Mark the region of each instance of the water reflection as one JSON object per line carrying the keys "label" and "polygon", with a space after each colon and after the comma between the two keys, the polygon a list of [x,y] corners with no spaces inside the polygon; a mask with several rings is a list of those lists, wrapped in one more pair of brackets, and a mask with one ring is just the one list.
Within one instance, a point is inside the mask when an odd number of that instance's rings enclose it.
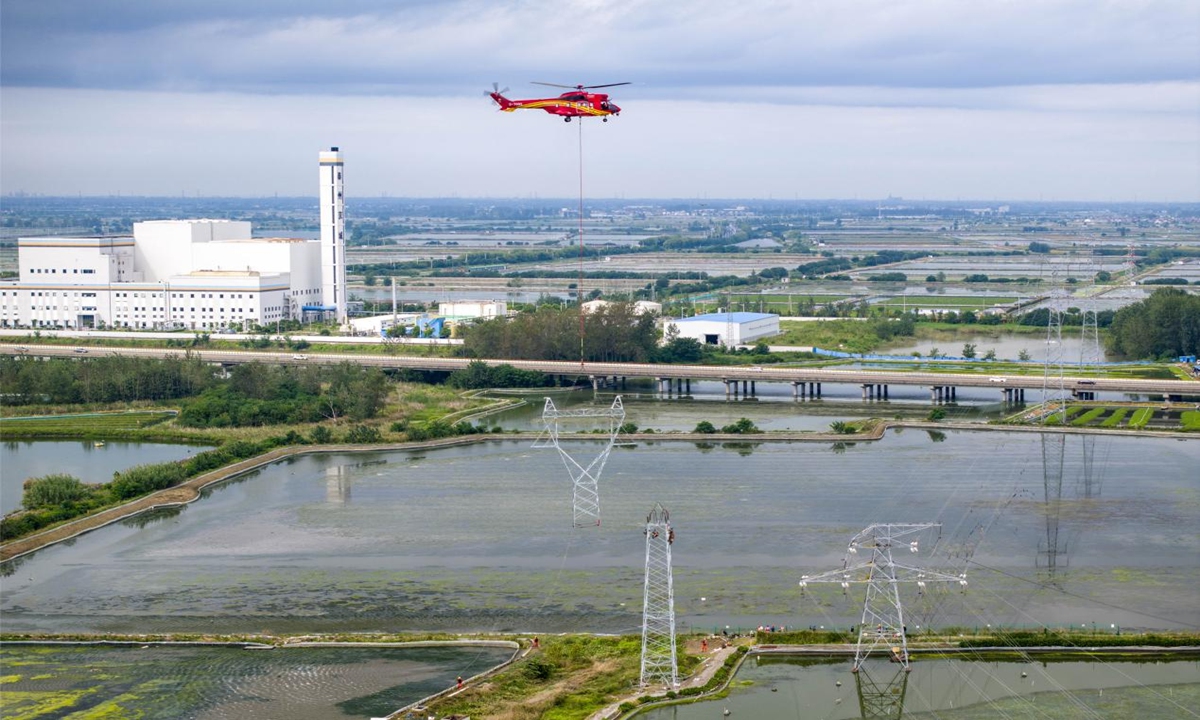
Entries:
{"label": "water reflection", "polygon": [[344,505],[350,502],[352,484],[345,465],[333,465],[325,469],[326,502],[330,504]]}
{"label": "water reflection", "polygon": [[[909,674],[906,668],[899,667],[889,674],[886,667],[872,666],[863,665],[854,676],[861,717],[865,720],[877,718],[899,718],[903,715],[905,695],[907,690]],[[882,678],[882,682],[875,678]]]}

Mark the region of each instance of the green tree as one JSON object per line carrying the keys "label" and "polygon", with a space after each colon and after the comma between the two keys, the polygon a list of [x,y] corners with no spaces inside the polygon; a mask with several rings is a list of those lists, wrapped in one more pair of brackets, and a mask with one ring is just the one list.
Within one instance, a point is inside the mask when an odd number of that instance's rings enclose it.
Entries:
{"label": "green tree", "polygon": [[716,429],[710,421],[705,420],[698,423],[692,432],[703,434],[712,434],[716,432]]}
{"label": "green tree", "polygon": [[1025,349],[1021,349],[1018,354],[1018,359],[1023,362],[1028,362],[1031,358],[1030,353]]}
{"label": "green tree", "polygon": [[989,349],[985,354],[982,359],[986,361],[995,361],[997,357],[995,349]]}
{"label": "green tree", "polygon": [[1113,353],[1127,357],[1142,359],[1200,354],[1200,295],[1190,295],[1181,289],[1163,288],[1157,290],[1146,300],[1123,307],[1115,313],[1109,331],[1109,346]]}
{"label": "green tree", "polygon": [[976,356],[976,345],[971,343],[964,343],[962,350],[962,357],[969,359],[974,359]]}

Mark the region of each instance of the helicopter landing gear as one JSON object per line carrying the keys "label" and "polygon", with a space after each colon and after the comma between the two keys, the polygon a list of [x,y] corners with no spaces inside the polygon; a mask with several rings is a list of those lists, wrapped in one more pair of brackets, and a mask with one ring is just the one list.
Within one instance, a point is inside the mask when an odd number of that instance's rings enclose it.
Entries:
{"label": "helicopter landing gear", "polygon": [[569,122],[571,121],[571,117],[568,116],[563,118],[564,122],[570,123]]}
{"label": "helicopter landing gear", "polygon": [[602,121],[603,122],[607,123],[608,122],[608,118],[603,116]]}

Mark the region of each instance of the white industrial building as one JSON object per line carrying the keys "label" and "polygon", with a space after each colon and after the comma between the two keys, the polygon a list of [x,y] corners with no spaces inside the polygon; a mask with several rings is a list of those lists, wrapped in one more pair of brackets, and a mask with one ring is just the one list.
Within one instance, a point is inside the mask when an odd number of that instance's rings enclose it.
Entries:
{"label": "white industrial building", "polygon": [[675,332],[682,338],[693,338],[703,344],[731,347],[753,343],[760,339],[776,335],[780,333],[779,316],[774,314],[746,312],[730,312],[705,314],[692,317],[666,320],[665,329],[667,336]]}
{"label": "white industrial building", "polygon": [[[303,319],[306,312],[333,313],[343,322],[346,314],[344,253],[344,204],[341,185],[342,163],[336,150],[319,154],[323,189],[327,174],[334,190],[321,196],[322,240],[314,241],[286,238],[253,238],[250,222],[206,219],[135,222],[132,237],[39,237],[18,239],[19,280],[0,283],[0,326],[42,328],[108,327],[112,328],[213,330],[236,324],[265,324],[284,319]],[[328,240],[325,228],[326,216],[332,217]]]}

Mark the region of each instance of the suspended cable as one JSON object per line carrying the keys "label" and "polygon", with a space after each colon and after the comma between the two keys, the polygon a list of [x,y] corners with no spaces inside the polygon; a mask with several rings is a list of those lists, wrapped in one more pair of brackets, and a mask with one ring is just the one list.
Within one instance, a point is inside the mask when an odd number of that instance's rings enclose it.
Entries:
{"label": "suspended cable", "polygon": [[582,369],[585,359],[585,344],[583,276],[584,272],[584,229],[583,225],[584,201],[583,129],[584,122],[581,116],[578,123],[579,186],[578,217],[579,261],[577,286],[580,363]]}

